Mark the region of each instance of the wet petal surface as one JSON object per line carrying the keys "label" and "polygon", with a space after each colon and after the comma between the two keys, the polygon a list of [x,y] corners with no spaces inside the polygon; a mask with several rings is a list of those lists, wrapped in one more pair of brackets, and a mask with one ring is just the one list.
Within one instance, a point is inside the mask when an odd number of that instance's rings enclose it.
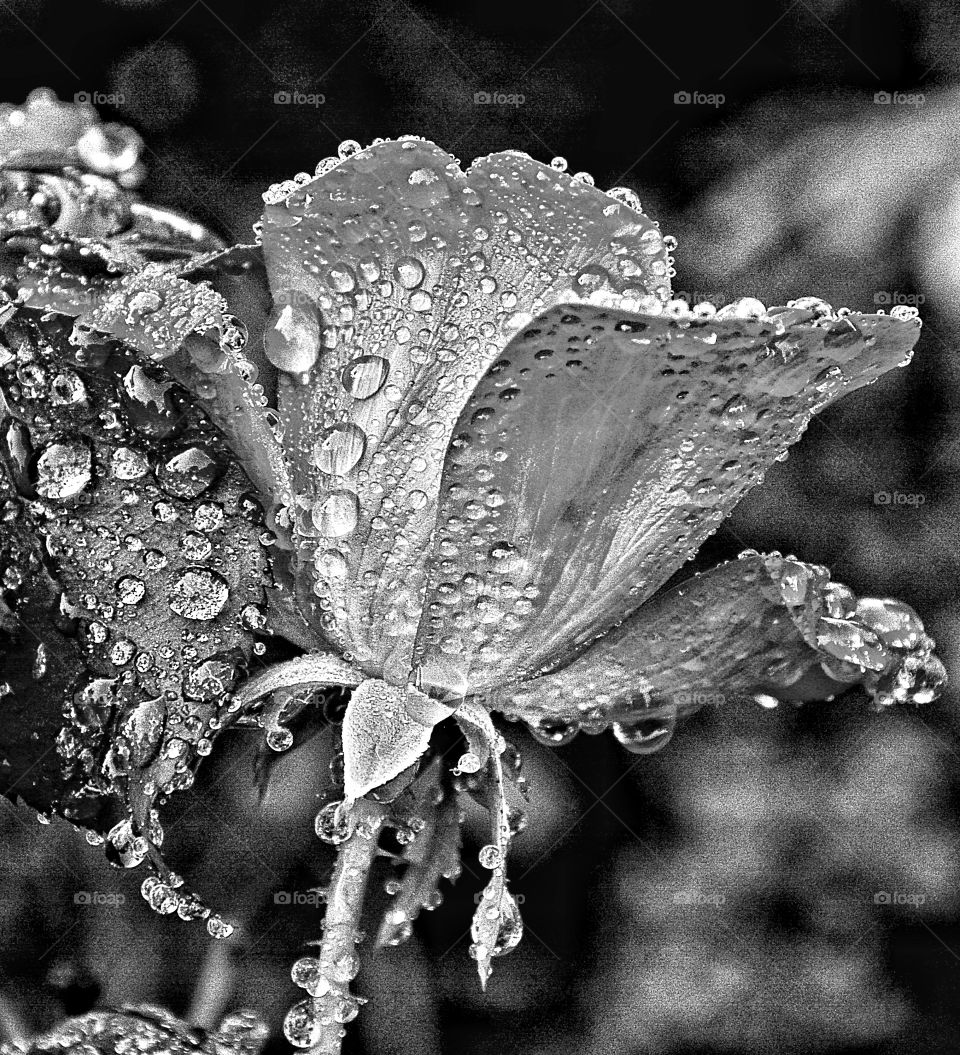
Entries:
{"label": "wet petal surface", "polygon": [[296,526],[304,559],[316,565],[315,597],[304,574],[304,598],[333,640],[370,671],[404,680],[420,610],[421,558],[435,521],[440,466],[455,422],[479,378],[530,318],[560,302],[632,297],[637,305],[661,306],[667,295],[668,255],[656,226],[632,207],[520,153],[497,154],[480,160],[465,174],[452,157],[429,143],[411,139],[378,145],[354,155],[306,185],[281,185],[269,194],[262,239],[275,301],[272,334],[268,325],[268,357],[281,369],[280,406],[297,495]]}
{"label": "wet petal surface", "polygon": [[475,389],[457,422],[444,469],[439,516],[428,567],[427,596],[417,642],[420,681],[465,694],[560,664],[649,598],[698,548],[744,495],[800,436],[814,412],[906,360],[920,330],[917,320],[863,315],[836,316],[819,309],[790,308],[758,317],[643,316],[590,305],[553,308],[521,331]]}
{"label": "wet petal surface", "polygon": [[900,601],[856,598],[844,585],[830,582],[827,569],[779,555],[746,551],[736,560],[722,564],[655,597],[563,670],[528,683],[501,704],[506,712],[536,724],[563,721],[596,729],[615,723],[614,730],[624,746],[641,750],[654,725],[708,706],[754,697],[764,706],[774,706],[778,699],[802,700],[827,697],[853,684],[862,685],[879,705],[931,702],[943,681],[943,669],[916,613]]}

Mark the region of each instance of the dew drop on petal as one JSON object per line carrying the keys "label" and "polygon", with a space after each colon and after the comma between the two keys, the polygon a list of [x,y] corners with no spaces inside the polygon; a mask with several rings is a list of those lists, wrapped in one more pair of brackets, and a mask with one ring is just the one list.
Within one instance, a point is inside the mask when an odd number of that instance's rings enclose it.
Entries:
{"label": "dew drop on petal", "polygon": [[416,257],[407,256],[399,258],[394,267],[394,275],[401,286],[408,290],[414,289],[423,282],[425,275],[424,267]]}
{"label": "dew drop on petal", "polygon": [[344,367],[341,376],[341,381],[346,392],[357,400],[364,400],[370,398],[380,391],[387,379],[390,368],[389,360],[377,355],[364,355],[353,360]]}
{"label": "dew drop on petal", "polygon": [[342,423],[326,429],[314,446],[313,455],[314,464],[323,472],[332,475],[344,475],[355,468],[363,456],[366,445],[366,436],[362,429],[351,423]]}
{"label": "dew drop on petal", "polygon": [[201,567],[189,567],[173,583],[168,600],[169,606],[173,612],[185,618],[198,621],[208,621],[214,619],[225,606],[229,597],[229,585],[221,575],[209,569]]}
{"label": "dew drop on petal", "polygon": [[44,498],[61,500],[77,496],[87,488],[92,479],[92,458],[90,449],[85,443],[78,441],[50,443],[41,453],[35,467],[34,480],[37,493]]}
{"label": "dew drop on petal", "polygon": [[320,327],[318,314],[312,303],[305,303],[302,296],[284,303],[281,295],[268,317],[264,333],[264,349],[268,360],[280,370],[296,374],[308,372],[316,363],[320,348]]}
{"label": "dew drop on petal", "polygon": [[340,537],[351,534],[357,526],[359,512],[359,503],[357,495],[350,491],[342,490],[333,492],[315,504],[312,509],[312,520],[320,534],[329,537]]}

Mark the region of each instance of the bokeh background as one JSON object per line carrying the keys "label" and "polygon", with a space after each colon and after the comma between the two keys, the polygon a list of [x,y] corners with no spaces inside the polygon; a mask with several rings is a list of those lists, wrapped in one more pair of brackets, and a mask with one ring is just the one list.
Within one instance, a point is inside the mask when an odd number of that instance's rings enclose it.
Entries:
{"label": "bokeh background", "polygon": [[[673,5],[623,0],[416,2],[405,0],[287,0],[240,4],[226,0],[0,0],[3,99],[17,103],[38,84],[97,103],[106,117],[134,125],[147,142],[147,200],[183,209],[232,240],[248,241],[267,184],[312,168],[342,140],[421,133],[463,158],[518,147],[545,161],[559,154],[602,186],[629,185],[678,242],[676,288],[695,302],[753,295],[769,304],[809,293],[862,310],[915,304],[926,321],[914,365],[831,408],[699,555],[703,567],[752,545],[823,563],[860,594],[901,596],[920,611],[960,685],[960,12],[949,0],[781,0]],[[512,888],[522,897],[528,934],[481,995],[467,951],[469,918],[482,880],[471,865],[407,943],[370,959],[358,981],[369,998],[347,1050],[372,1054],[637,1055],[642,1052],[949,1052],[960,1025],[960,768],[956,690],[925,710],[874,716],[857,694],[799,710],[730,704],[689,720],[662,754],[635,759],[604,736],[552,751],[509,729],[524,754],[533,796],[528,830],[514,843]],[[146,999],[211,1025],[226,1007],[257,1006],[275,1027],[297,995],[287,973],[303,942],[319,937],[320,915],[308,892],[329,874],[330,852],[313,837],[311,819],[325,786],[330,743],[313,736],[265,768],[254,732],[231,733],[166,818],[169,857],[211,903],[241,926],[231,942],[211,943],[202,928],[152,914],[137,892],[141,876],[115,872],[67,825],[40,826],[26,810],[0,810],[0,1018],[29,1032],[67,1012]],[[483,840],[481,817],[468,817],[469,860]]]}

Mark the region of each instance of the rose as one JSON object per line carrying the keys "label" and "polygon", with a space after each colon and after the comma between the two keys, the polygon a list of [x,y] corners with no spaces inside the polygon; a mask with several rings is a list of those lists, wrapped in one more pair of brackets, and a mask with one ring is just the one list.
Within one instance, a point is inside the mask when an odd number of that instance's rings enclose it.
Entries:
{"label": "rose", "polygon": [[[212,263],[199,234],[173,265],[157,264],[121,243],[83,243],[111,268],[80,277],[69,248],[84,237],[65,226],[19,274],[21,348],[38,347],[70,386],[85,333],[121,339],[122,369],[82,351],[97,386],[78,405],[50,387],[48,372],[22,369],[5,395],[16,419],[4,451],[10,487],[32,503],[7,534],[25,567],[52,568],[24,579],[22,619],[65,670],[59,691],[83,670],[93,677],[69,706],[64,745],[78,744],[76,776],[83,789],[54,805],[70,814],[93,788],[119,796],[130,813],[107,836],[118,863],[136,866],[160,845],[152,797],[180,786],[224,723],[273,697],[269,735],[280,745],[289,693],[338,684],[353,689],[343,722],[345,795],[318,815],[318,835],[341,848],[325,925],[329,934],[354,926],[379,824],[406,824],[396,799],[442,718],[455,714],[468,744],[456,771],[491,786],[495,823],[480,863],[492,873],[471,929],[481,977],[521,936],[519,913],[503,882],[510,823],[504,787],[504,743],[489,719],[490,708],[524,720],[548,743],[608,726],[628,749],[643,753],[665,744],[678,713],[744,693],[804,700],[859,682],[881,702],[932,699],[943,675],[916,613],[897,602],[858,600],[817,566],[751,551],[666,593],[658,590],[796,437],[813,412],[903,361],[919,331],[913,317],[839,314],[811,297],[771,310],[748,298],[715,311],[670,299],[670,245],[622,188],[607,194],[519,154],[492,155],[463,174],[449,155],[418,139],[361,149],[352,142],[308,176],[269,189],[262,250],[275,302],[265,321],[255,280],[234,281],[213,261],[220,294],[188,274]],[[145,582],[142,559],[102,545],[125,506],[165,575]],[[257,631],[267,626],[303,653],[245,679]],[[443,766],[434,758],[417,777],[415,800],[439,816],[446,807]],[[177,644],[162,671],[132,663],[129,677],[107,677],[159,633]],[[83,631],[81,654],[48,613],[58,587]],[[99,425],[101,403],[118,407],[130,436],[122,446]],[[115,658],[101,618],[120,618],[130,657]],[[149,894],[163,912],[190,896],[160,883]],[[339,987],[316,1000],[322,1021],[336,1021]],[[71,344],[40,311],[77,320]],[[198,623],[205,629],[187,661],[178,643]],[[34,692],[20,664],[7,670],[21,696]],[[171,524],[188,521],[198,529],[188,546]],[[298,1006],[288,1033],[303,1027],[311,1008]],[[319,967],[333,978],[332,943]],[[218,707],[216,728],[196,719]]]}

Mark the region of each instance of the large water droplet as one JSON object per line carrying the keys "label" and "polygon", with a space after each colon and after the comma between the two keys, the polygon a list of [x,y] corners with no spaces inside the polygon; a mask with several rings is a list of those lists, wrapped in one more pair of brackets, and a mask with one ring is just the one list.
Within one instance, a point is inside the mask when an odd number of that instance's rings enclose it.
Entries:
{"label": "large water droplet", "polygon": [[168,601],[171,610],[185,618],[198,621],[207,621],[215,618],[223,609],[229,599],[229,586],[226,580],[216,572],[202,567],[192,567],[185,570],[173,583]]}
{"label": "large water droplet", "polygon": [[414,257],[407,256],[399,258],[394,268],[394,274],[397,280],[403,288],[410,290],[414,289],[423,282],[425,275],[424,267],[419,260]]}
{"label": "large water droplet", "polygon": [[49,444],[41,453],[35,467],[35,488],[41,497],[61,500],[75,497],[84,491],[92,481],[92,457],[89,447],[83,442],[73,440]]}
{"label": "large water droplet", "polygon": [[612,728],[615,737],[619,743],[631,753],[639,755],[648,755],[661,750],[672,738],[677,719],[670,717],[652,719],[644,719],[634,722],[613,723]]}
{"label": "large water droplet", "polygon": [[344,389],[354,398],[362,400],[372,397],[383,387],[389,374],[390,364],[385,358],[375,355],[365,355],[354,359],[343,368],[341,379]]}
{"label": "large water droplet", "polygon": [[264,334],[264,350],[269,361],[279,369],[292,373],[304,373],[312,369],[318,357],[320,346],[320,324],[316,308],[303,294],[279,294],[268,319]]}
{"label": "large water droplet", "polygon": [[342,423],[325,430],[315,445],[313,452],[314,463],[321,471],[330,475],[343,475],[355,468],[363,456],[366,445],[366,437],[362,429],[351,423]]}
{"label": "large water droplet", "polygon": [[356,493],[344,490],[334,492],[315,504],[312,510],[312,521],[321,535],[332,537],[340,537],[352,533],[356,527],[359,514],[359,502]]}

